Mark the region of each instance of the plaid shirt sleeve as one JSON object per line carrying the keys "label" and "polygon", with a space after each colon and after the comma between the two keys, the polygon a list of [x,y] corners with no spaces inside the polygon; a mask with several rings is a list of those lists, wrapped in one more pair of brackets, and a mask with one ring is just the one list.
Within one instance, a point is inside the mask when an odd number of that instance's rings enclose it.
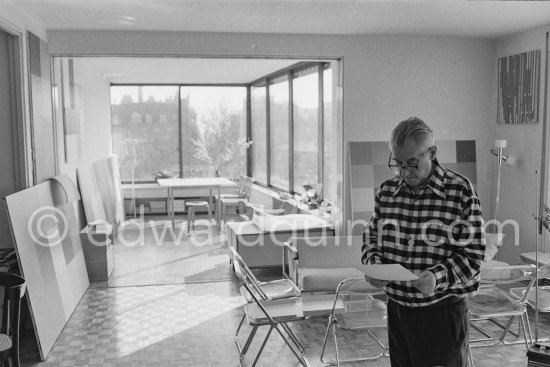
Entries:
{"label": "plaid shirt sleeve", "polygon": [[375,199],[375,203],[374,214],[371,219],[369,223],[365,228],[363,235],[362,251],[362,255],[361,260],[363,264],[381,264],[382,253],[378,246],[378,222],[380,215],[380,199],[377,192]]}
{"label": "plaid shirt sleeve", "polygon": [[485,238],[484,221],[482,217],[480,203],[473,188],[463,194],[462,205],[461,222],[456,226],[458,230],[458,234],[453,234],[454,240],[459,245],[460,251],[456,251],[453,255],[439,264],[427,270],[431,271],[435,275],[436,281],[436,291],[443,291],[454,285],[462,283],[466,283],[479,273],[485,249]]}

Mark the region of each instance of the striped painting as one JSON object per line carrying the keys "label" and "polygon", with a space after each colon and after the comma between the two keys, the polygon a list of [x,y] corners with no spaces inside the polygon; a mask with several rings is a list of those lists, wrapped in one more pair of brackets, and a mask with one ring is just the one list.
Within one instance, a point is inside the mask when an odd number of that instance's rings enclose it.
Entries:
{"label": "striped painting", "polygon": [[540,50],[531,51],[500,58],[498,60],[498,101],[497,124],[534,124],[538,122],[539,116],[538,110],[539,90],[540,60]]}

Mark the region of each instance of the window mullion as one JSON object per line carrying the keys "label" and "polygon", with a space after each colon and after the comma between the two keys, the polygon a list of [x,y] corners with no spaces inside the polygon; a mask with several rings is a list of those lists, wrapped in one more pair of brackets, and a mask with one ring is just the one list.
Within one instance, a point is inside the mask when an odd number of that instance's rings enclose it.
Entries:
{"label": "window mullion", "polygon": [[[250,142],[252,139],[252,114],[251,91],[252,89],[250,85],[247,88],[246,112],[246,143]],[[246,160],[247,158],[246,167],[246,176],[252,177],[253,150],[250,146],[246,151]]]}
{"label": "window mullion", "polygon": [[[323,171],[324,149],[324,101],[323,78],[323,64],[319,62],[318,69],[318,76],[319,80],[318,89],[319,93],[318,94],[319,97],[318,102],[319,106],[318,111],[318,122],[319,120],[318,129],[318,183],[323,183]],[[321,193],[318,194],[321,195]]]}
{"label": "window mullion", "polygon": [[293,97],[293,80],[292,71],[288,71],[289,89],[289,186],[288,188],[289,192],[293,192],[294,182],[294,166],[293,162],[294,152],[294,121],[293,110],[294,112],[293,104],[294,106]]}
{"label": "window mullion", "polygon": [[271,124],[270,107],[270,95],[269,80],[267,79],[265,80],[266,96],[265,100],[266,102],[266,162],[267,166],[266,179],[266,183],[268,187],[271,186],[271,143],[270,139],[271,133],[270,128]]}
{"label": "window mullion", "polygon": [[182,85],[178,86],[178,115],[177,113],[178,119],[178,140],[179,162],[179,177],[183,177],[183,159],[184,161],[182,145],[183,147],[183,121],[181,112],[182,108],[181,101],[181,86]]}

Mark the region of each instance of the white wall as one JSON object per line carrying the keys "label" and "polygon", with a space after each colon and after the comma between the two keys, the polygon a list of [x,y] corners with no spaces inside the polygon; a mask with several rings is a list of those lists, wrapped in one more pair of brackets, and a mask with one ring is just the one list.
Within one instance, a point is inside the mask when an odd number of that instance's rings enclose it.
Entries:
{"label": "white wall", "polygon": [[[425,119],[436,131],[438,139],[477,139],[478,177],[481,177],[484,153],[490,148],[491,122],[494,46],[491,41],[483,40],[424,37],[356,36],[272,35],[159,32],[61,31],[50,31],[48,35],[50,51],[55,54],[122,55],[248,56],[253,57],[316,57],[343,58],[343,86],[344,102],[343,106],[344,165],[345,171],[343,188],[346,194],[346,218],[350,218],[347,161],[347,142],[362,140],[376,141],[387,140],[393,126],[403,119],[415,115]],[[478,188],[483,206],[490,207],[491,186],[481,183]],[[98,136],[97,139],[108,139],[108,136]]]}
{"label": "white wall", "polygon": [[[550,31],[550,25],[513,36],[496,42],[496,55],[492,62],[495,67],[491,91],[493,96],[490,100],[494,107],[491,120],[493,139],[508,139],[508,145],[504,153],[517,157],[518,162],[512,167],[503,166],[502,171],[500,202],[500,220],[516,220],[519,225],[519,246],[515,246],[514,235],[511,226],[507,226],[504,231],[507,235],[499,252],[499,260],[515,263],[519,262],[519,254],[523,252],[530,252],[535,251],[536,225],[533,215],[536,211],[536,196],[537,180],[534,172],[541,169],[543,114],[545,47],[545,33]],[[508,56],[537,49],[541,49],[541,66],[539,112],[540,123],[529,125],[497,125],[496,103],[497,99],[497,72],[496,68],[499,57]]]}

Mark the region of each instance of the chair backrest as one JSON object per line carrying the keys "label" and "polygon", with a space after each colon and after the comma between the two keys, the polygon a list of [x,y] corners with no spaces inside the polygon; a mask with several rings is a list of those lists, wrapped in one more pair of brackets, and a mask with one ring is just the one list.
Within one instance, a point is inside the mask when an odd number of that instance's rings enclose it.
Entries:
{"label": "chair backrest", "polygon": [[245,177],[244,180],[243,187],[243,191],[241,196],[245,199],[249,199],[252,187],[253,182],[251,177]]}
{"label": "chair backrest", "polygon": [[338,322],[341,327],[350,329],[374,326],[379,326],[380,322],[385,320],[387,315],[385,302],[374,297],[385,293],[383,291],[372,286],[363,278],[348,278],[341,281],[336,290],[335,301],[339,299],[343,302],[344,308],[344,312],[338,315]]}
{"label": "chair backrest", "polygon": [[25,295],[26,285],[25,279],[15,274],[4,272],[0,272],[0,285],[3,289],[3,308],[2,323],[0,332],[7,334],[12,338],[12,347],[14,350],[18,350],[19,340],[19,330],[20,310],[21,298]]}
{"label": "chair backrest", "polygon": [[240,175],[238,179],[237,188],[236,190],[238,195],[241,196],[243,193],[244,184],[245,180],[245,176],[244,175]]}
{"label": "chair backrest", "polygon": [[[251,270],[238,253],[233,247],[230,247],[231,254],[233,261],[233,265],[235,273],[237,277],[248,292],[257,302],[260,299],[265,300],[269,298],[260,285],[260,283]],[[258,299],[257,296],[261,297]]]}
{"label": "chair backrest", "polygon": [[291,246],[295,247],[298,253],[298,260],[301,267],[328,268],[353,267],[358,269],[362,269],[361,256],[362,236],[324,236],[322,237],[292,237],[288,242]]}

